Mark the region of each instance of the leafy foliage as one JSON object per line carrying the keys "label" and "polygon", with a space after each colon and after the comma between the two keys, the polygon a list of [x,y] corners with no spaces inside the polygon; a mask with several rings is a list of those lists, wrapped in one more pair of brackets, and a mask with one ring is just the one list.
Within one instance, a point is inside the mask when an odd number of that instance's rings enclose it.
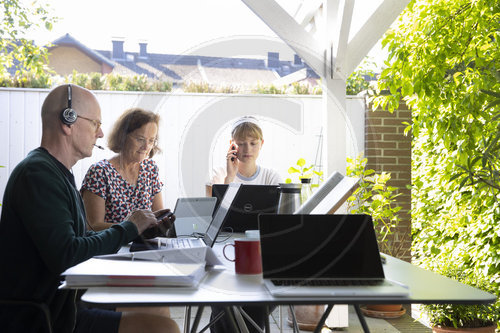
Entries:
{"label": "leafy foliage", "polygon": [[498,226],[500,216],[498,171],[500,166],[498,140],[500,125],[498,95],[500,87],[500,2],[496,0],[413,0],[401,17],[397,27],[387,33],[383,41],[389,52],[388,67],[382,71],[378,83],[378,91],[387,90],[389,95],[380,95],[374,99],[374,105],[394,111],[402,98],[412,110],[412,194],[413,248],[414,262],[428,268],[437,270],[441,263],[452,261],[462,268],[466,276],[477,276],[477,272],[481,273],[497,291],[500,286],[500,232]]}
{"label": "leafy foliage", "polygon": [[[44,47],[38,47],[31,41],[24,38],[27,33],[36,29],[44,29],[51,30],[52,26],[56,19],[51,17],[46,4],[42,4],[38,1],[34,0],[29,5],[25,5],[21,0],[3,0],[0,11],[0,17],[2,18],[0,22],[0,78],[4,79],[9,76],[8,69],[15,68],[14,80],[20,82],[27,76],[31,77],[44,74],[48,71],[47,62],[47,49]],[[24,86],[21,82],[19,85]]]}
{"label": "leafy foliage", "polygon": [[204,82],[184,82],[182,89],[184,92],[203,93],[234,93],[238,91],[237,87],[233,87],[224,85],[215,85]]}
{"label": "leafy foliage", "polygon": [[347,158],[347,168],[346,175],[350,177],[356,177],[360,178],[359,186],[347,200],[348,204],[347,210],[353,214],[364,214],[371,215],[373,220],[380,251],[393,256],[400,257],[405,255],[404,245],[407,235],[403,234],[398,230],[398,226],[401,220],[397,213],[402,207],[395,205],[396,197],[400,195],[394,193],[397,189],[386,184],[392,176],[388,173],[383,172],[377,175],[373,169],[366,169],[367,159],[359,156],[355,159]]}
{"label": "leafy foliage", "polygon": [[277,87],[273,84],[265,85],[258,83],[256,88],[254,88],[252,92],[258,94],[286,94],[287,87],[286,86],[280,87],[282,88]]}
{"label": "leafy foliage", "polygon": [[[313,164],[306,166],[306,160],[300,157],[295,166],[291,166],[288,170],[288,173],[292,175],[294,174],[298,174],[298,182],[300,182],[300,179],[305,178],[310,178],[312,179],[314,175],[319,176],[318,181],[321,182],[322,180],[323,172],[314,170],[315,166],[314,164]],[[292,183],[292,178],[288,178],[284,181],[287,183]],[[319,184],[315,184],[316,186]]]}
{"label": "leafy foliage", "polygon": [[[462,183],[472,185],[477,185],[491,188],[497,195],[500,191],[500,172],[499,168],[500,164],[500,131],[497,130],[494,136],[481,138],[483,145],[479,147],[480,151],[476,154],[475,158],[469,158],[467,161],[468,165],[458,165],[464,171],[456,175],[457,178],[462,176],[464,177]],[[500,92],[495,92],[481,89],[480,91],[485,94],[489,95],[495,99],[490,102],[484,107],[484,111],[488,112],[488,109],[492,108],[500,104]],[[500,117],[500,113],[494,112],[493,120],[498,120]],[[500,76],[496,78],[500,83]]]}
{"label": "leafy foliage", "polygon": [[92,90],[102,90],[125,91],[172,91],[172,83],[167,81],[150,80],[146,75],[124,76],[116,74],[112,74],[90,73],[91,74],[74,72],[72,74],[64,78],[64,81],[68,83],[72,83],[86,88]]}
{"label": "leafy foliage", "polygon": [[308,84],[304,84],[297,82],[293,82],[291,86],[291,92],[292,94],[301,95],[306,95],[311,94],[312,90],[312,87]]}
{"label": "leafy foliage", "polygon": [[36,74],[32,72],[24,72],[14,76],[5,76],[0,78],[0,87],[28,88],[50,88],[53,81],[53,77],[48,73]]}
{"label": "leafy foliage", "polygon": [[370,90],[370,84],[367,78],[375,77],[375,72],[368,67],[375,65],[370,61],[366,61],[361,64],[346,80],[346,95],[355,95],[361,92],[366,90]]}
{"label": "leafy foliage", "polygon": [[[489,326],[500,321],[500,312],[496,309],[500,307],[500,300],[497,299],[496,304],[488,305],[478,304],[474,305],[456,304],[433,304],[423,305],[423,310],[427,315],[432,326],[436,326],[462,328],[473,328]],[[453,279],[459,282],[464,283],[497,295],[498,296],[499,292],[493,288],[485,276],[477,274],[465,274],[464,270],[449,262],[444,264],[438,271],[440,274]]]}

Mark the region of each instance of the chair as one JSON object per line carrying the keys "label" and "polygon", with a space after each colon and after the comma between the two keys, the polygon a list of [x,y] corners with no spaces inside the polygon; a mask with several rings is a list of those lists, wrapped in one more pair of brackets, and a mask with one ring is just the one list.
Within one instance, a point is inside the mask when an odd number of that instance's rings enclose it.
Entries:
{"label": "chair", "polygon": [[4,300],[0,299],[0,307],[31,307],[37,309],[43,317],[45,323],[45,327],[48,333],[52,333],[52,327],[50,317],[50,311],[48,307],[45,303],[39,303],[34,301],[16,300]]}

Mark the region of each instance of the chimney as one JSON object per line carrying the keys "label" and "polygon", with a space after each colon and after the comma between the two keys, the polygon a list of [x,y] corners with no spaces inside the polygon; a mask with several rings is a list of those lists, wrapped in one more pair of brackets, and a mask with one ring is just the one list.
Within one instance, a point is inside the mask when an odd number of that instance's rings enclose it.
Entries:
{"label": "chimney", "polygon": [[139,54],[139,58],[143,58],[144,59],[148,57],[147,54],[147,41],[140,41],[139,44],[140,50]]}
{"label": "chimney", "polygon": [[113,38],[112,43],[112,59],[114,59],[121,60],[125,58],[124,53],[123,45],[124,43],[124,39],[122,38]]}
{"label": "chimney", "polygon": [[279,68],[280,66],[279,56],[279,52],[268,52],[268,56],[267,65],[268,68]]}
{"label": "chimney", "polygon": [[302,60],[299,55],[295,54],[294,57],[294,63],[292,63],[296,66],[302,65]]}

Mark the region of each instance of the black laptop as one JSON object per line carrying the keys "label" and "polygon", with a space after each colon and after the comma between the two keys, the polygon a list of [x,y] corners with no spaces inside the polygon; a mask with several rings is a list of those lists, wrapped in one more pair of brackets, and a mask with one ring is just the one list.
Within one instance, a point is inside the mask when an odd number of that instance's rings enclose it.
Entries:
{"label": "black laptop", "polygon": [[381,298],[391,296],[407,296],[409,292],[408,288],[394,281],[389,281],[385,277],[371,216],[365,215],[295,215],[259,215],[260,237],[264,284],[272,295],[283,297],[312,296],[357,296]]}
{"label": "black laptop", "polygon": [[[243,232],[247,230],[254,230],[258,229],[258,214],[263,213],[277,213],[279,197],[279,185],[267,185],[241,184],[240,188],[234,200],[231,205],[226,221],[224,225],[224,229],[230,228],[235,232]],[[212,187],[212,197],[217,197],[217,202],[215,208],[216,211],[227,189],[228,184],[214,184]]]}

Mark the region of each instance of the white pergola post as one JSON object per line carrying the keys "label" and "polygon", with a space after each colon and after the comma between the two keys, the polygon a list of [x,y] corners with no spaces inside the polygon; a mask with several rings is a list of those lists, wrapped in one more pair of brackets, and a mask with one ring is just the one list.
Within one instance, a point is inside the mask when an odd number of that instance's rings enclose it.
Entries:
{"label": "white pergola post", "polygon": [[341,147],[335,139],[346,135],[346,123],[345,80],[352,73],[408,4],[410,0],[384,0],[362,26],[350,41],[348,40],[353,13],[355,0],[304,0],[294,17],[289,14],[274,0],[241,0],[258,16],[320,76],[323,82],[323,115],[325,127],[323,132],[325,136],[324,153],[326,164],[323,169],[327,175],[336,170],[345,174],[345,167],[346,147]]}
{"label": "white pergola post", "polygon": [[327,175],[336,170],[345,175],[346,165],[346,151],[345,140],[347,127],[345,122],[349,121],[345,115],[346,111],[346,77],[342,76],[340,70],[345,58],[345,51],[347,47],[347,38],[349,34],[354,4],[354,0],[339,0],[335,1],[325,1],[322,6],[324,31],[323,38],[323,45],[325,50],[327,66],[325,66],[326,72],[322,77],[323,82],[322,86],[323,92],[323,114],[325,127],[324,146],[324,155],[326,158],[326,164],[323,169]]}
{"label": "white pergola post", "polygon": [[[330,174],[335,171],[345,174],[346,166],[346,152],[345,139],[349,121],[346,115],[346,79],[352,73],[399,15],[406,7],[410,0],[384,0],[350,41],[348,40],[353,14],[355,0],[304,0],[293,18],[274,0],[241,0],[261,19],[287,44],[322,78],[324,139],[323,154],[326,158],[326,164],[322,168],[326,175]],[[346,305],[335,306],[330,317],[334,321],[327,324],[336,327],[348,327],[348,310]],[[319,35],[319,39],[314,36]]]}

